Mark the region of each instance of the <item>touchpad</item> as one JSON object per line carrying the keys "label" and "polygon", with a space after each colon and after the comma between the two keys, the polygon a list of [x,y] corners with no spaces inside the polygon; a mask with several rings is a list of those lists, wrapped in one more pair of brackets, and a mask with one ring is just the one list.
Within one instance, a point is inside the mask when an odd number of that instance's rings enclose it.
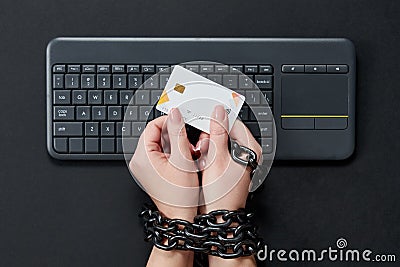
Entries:
{"label": "touchpad", "polygon": [[304,75],[293,74],[282,76],[282,115],[348,115],[348,83],[347,76],[343,75],[327,74],[312,74]]}

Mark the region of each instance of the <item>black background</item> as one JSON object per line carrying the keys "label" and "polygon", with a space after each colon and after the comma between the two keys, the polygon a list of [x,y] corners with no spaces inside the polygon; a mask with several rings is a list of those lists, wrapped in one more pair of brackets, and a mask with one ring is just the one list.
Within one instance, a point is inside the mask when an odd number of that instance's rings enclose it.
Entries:
{"label": "black background", "polygon": [[[345,37],[351,39],[356,47],[358,68],[357,95],[357,144],[355,154],[348,160],[341,162],[276,162],[261,192],[256,195],[253,205],[262,224],[262,233],[270,248],[309,248],[322,249],[334,245],[338,237],[345,237],[352,248],[369,248],[378,253],[397,253],[400,242],[400,224],[399,119],[400,90],[397,80],[399,76],[400,2],[368,0],[358,1],[343,0],[203,1],[87,1],[15,1],[3,0],[0,4],[0,109],[1,168],[0,174],[0,266],[144,266],[150,247],[142,242],[142,230],[136,217],[144,197],[130,176],[124,162],[110,162],[60,161],[50,158],[46,151],[45,104],[45,47],[51,39],[58,36],[102,36],[231,37]],[[349,262],[324,263],[317,266],[353,266]],[[310,264],[278,264],[276,260],[272,265],[306,266]],[[382,266],[397,266],[387,263]],[[365,266],[361,263],[354,266]]]}

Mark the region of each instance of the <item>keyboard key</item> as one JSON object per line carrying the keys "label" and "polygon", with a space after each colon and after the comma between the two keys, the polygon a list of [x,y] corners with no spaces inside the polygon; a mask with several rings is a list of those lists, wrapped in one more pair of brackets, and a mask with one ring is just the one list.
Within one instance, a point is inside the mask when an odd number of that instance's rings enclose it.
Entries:
{"label": "keyboard key", "polygon": [[108,109],[108,120],[111,121],[121,120],[122,116],[122,111],[121,106],[109,106]]}
{"label": "keyboard key", "polygon": [[223,75],[223,84],[224,86],[234,90],[238,88],[238,75]]}
{"label": "keyboard key", "polygon": [[330,73],[347,73],[348,71],[348,65],[328,65],[327,68],[327,72]]}
{"label": "keyboard key", "polygon": [[125,74],[117,74],[113,75],[113,88],[116,89],[126,89],[126,79],[127,75]]}
{"label": "keyboard key", "polygon": [[86,104],[87,100],[87,91],[83,90],[76,90],[72,91],[72,104],[78,104],[83,105],[81,104]]}
{"label": "keyboard key", "polygon": [[156,104],[158,102],[161,95],[163,91],[164,90],[152,90],[151,93],[151,104]]}
{"label": "keyboard key", "polygon": [[53,142],[53,146],[55,151],[61,153],[66,153],[68,152],[67,139],[68,138],[54,138]]}
{"label": "keyboard key", "polygon": [[106,118],[106,107],[104,106],[94,106],[96,107],[92,107],[92,114],[93,120],[105,120]]}
{"label": "keyboard key", "polygon": [[144,122],[132,122],[132,135],[138,137],[140,136],[144,129],[146,125],[146,123]]}
{"label": "keyboard key", "polygon": [[133,92],[128,90],[121,90],[120,93],[120,103],[121,105],[125,105],[129,104],[133,94]]}
{"label": "keyboard key", "polygon": [[98,153],[99,151],[99,139],[97,138],[85,138],[85,153]]}
{"label": "keyboard key", "polygon": [[100,90],[89,90],[88,93],[88,104],[91,105],[102,104],[102,96],[103,92]]}
{"label": "keyboard key", "polygon": [[101,135],[104,136],[113,136],[115,135],[114,122],[102,122],[101,125]]}
{"label": "keyboard key", "polygon": [[84,106],[80,106],[76,107],[76,120],[90,120],[91,116],[90,115],[91,108],[88,106],[82,107]]}
{"label": "keyboard key", "polygon": [[65,65],[54,65],[53,68],[53,72],[56,73],[65,73]]}
{"label": "keyboard key", "polygon": [[110,89],[111,79],[111,75],[109,74],[101,74],[97,75],[97,88],[100,89]]}
{"label": "keyboard key", "polygon": [[249,77],[242,75],[240,75],[239,78],[239,88],[242,89],[252,89],[253,87],[253,82]]}
{"label": "keyboard key", "polygon": [[81,88],[84,89],[93,89],[95,86],[95,75],[93,74],[82,74],[81,77]]}
{"label": "keyboard key", "polygon": [[233,66],[229,66],[230,72],[233,73],[237,74],[242,73],[243,73],[243,66],[241,65],[231,65]]}
{"label": "keyboard key", "polygon": [[57,104],[61,105],[70,104],[71,100],[70,98],[71,92],[70,90],[55,90],[53,93],[53,103],[57,105]]}
{"label": "keyboard key", "polygon": [[261,106],[259,107],[252,107],[251,120],[262,121],[272,121],[273,116],[269,108]]}
{"label": "keyboard key", "polygon": [[200,73],[205,74],[210,74],[214,73],[214,65],[200,65]]}
{"label": "keyboard key", "polygon": [[186,65],[185,68],[193,72],[198,73],[199,73],[200,69],[199,65]]}
{"label": "keyboard key", "polygon": [[68,65],[67,69],[68,71],[68,73],[80,73],[80,65]]}
{"label": "keyboard key", "polygon": [[138,75],[129,75],[128,77],[129,89],[136,89],[140,87],[143,82],[143,76],[140,74],[136,74]]}
{"label": "keyboard key", "polygon": [[247,106],[242,106],[241,110],[240,110],[238,115],[241,120],[243,121],[248,120],[249,107]]}
{"label": "keyboard key", "polygon": [[166,73],[170,73],[170,70],[169,65],[158,65],[156,66],[156,70],[157,74],[159,72]]}
{"label": "keyboard key", "polygon": [[259,125],[261,136],[266,137],[272,137],[273,130],[273,126],[272,122],[259,122]]}
{"label": "keyboard key", "polygon": [[218,66],[215,66],[215,73],[222,73],[220,74],[228,73],[229,71],[229,67],[224,65],[220,66],[216,65]]}
{"label": "keyboard key", "polygon": [[305,70],[305,66],[303,65],[282,65],[282,72],[289,73],[303,73]]}
{"label": "keyboard key", "polygon": [[255,83],[259,89],[271,89],[272,87],[272,76],[270,75],[255,75]]}
{"label": "keyboard key", "polygon": [[64,88],[64,75],[62,74],[54,74],[53,77],[53,88],[56,89],[60,89]]}
{"label": "keyboard key", "polygon": [[208,77],[207,78],[210,80],[215,82],[219,84],[222,84],[222,75],[218,74],[210,74],[206,76]]}
{"label": "keyboard key", "polygon": [[104,104],[107,105],[111,105],[118,104],[118,91],[114,90],[105,90],[104,93]]}
{"label": "keyboard key", "polygon": [[155,66],[153,65],[142,65],[142,73],[155,73]]}
{"label": "keyboard key", "polygon": [[260,128],[259,127],[258,122],[254,122],[244,121],[244,123],[250,131],[255,138],[256,138],[261,136],[260,132]]}
{"label": "keyboard key", "polygon": [[70,138],[69,141],[69,152],[72,153],[82,153],[83,151],[83,138]]}
{"label": "keyboard key", "polygon": [[305,65],[305,72],[308,73],[323,73],[327,71],[327,66],[325,65]]}
{"label": "keyboard key", "polygon": [[262,74],[271,74],[273,73],[273,69],[272,65],[260,65],[259,68],[259,73]]}
{"label": "keyboard key", "polygon": [[85,135],[88,136],[98,136],[99,133],[98,122],[86,122],[85,125]]}
{"label": "keyboard key", "polygon": [[110,73],[110,66],[108,65],[98,65],[97,68],[97,72],[100,73]]}
{"label": "keyboard key", "polygon": [[115,151],[115,139],[113,138],[101,138],[101,153],[114,153]]}
{"label": "keyboard key", "polygon": [[82,72],[85,73],[95,73],[96,71],[95,65],[83,65],[82,68]]}
{"label": "keyboard key", "polygon": [[54,108],[53,119],[56,120],[74,120],[74,116],[75,108],[70,106],[55,106]]}
{"label": "keyboard key", "polygon": [[116,131],[117,136],[130,136],[131,134],[131,129],[130,125],[132,125],[128,122],[117,122]]}
{"label": "keyboard key", "polygon": [[244,69],[244,73],[247,74],[254,74],[258,72],[258,66],[256,65],[245,65]]}
{"label": "keyboard key", "polygon": [[265,154],[269,154],[273,152],[273,143],[272,138],[261,138],[261,143],[262,153]]}
{"label": "keyboard key", "polygon": [[261,91],[262,95],[265,99],[270,107],[271,105],[272,107],[273,102],[273,98],[272,91]]}
{"label": "keyboard key", "polygon": [[159,89],[159,75],[158,75],[149,76],[151,75],[147,76],[146,74],[144,80],[145,78],[144,87],[146,89]]}
{"label": "keyboard key", "polygon": [[140,111],[139,115],[139,119],[142,121],[152,120],[154,118],[150,117],[151,109],[152,111],[152,106],[140,106],[139,111]]}
{"label": "keyboard key", "polygon": [[170,76],[169,74],[165,75],[167,74],[163,74],[161,75],[160,76],[160,89],[164,89],[167,83]]}
{"label": "keyboard key", "polygon": [[124,73],[125,71],[125,66],[123,65],[112,65],[112,73]]}
{"label": "keyboard key", "polygon": [[150,92],[148,91],[140,90],[136,92],[134,96],[135,96],[135,104],[140,105],[149,105],[150,103]]}
{"label": "keyboard key", "polygon": [[260,92],[258,91],[246,91],[245,93],[246,101],[249,105],[260,104]]}
{"label": "keyboard key", "polygon": [[79,74],[66,74],[65,77],[65,88],[76,89],[78,88],[80,83]]}
{"label": "keyboard key", "polygon": [[53,125],[53,132],[54,136],[82,136],[82,122],[54,122]]}
{"label": "keyboard key", "polygon": [[[135,152],[139,138],[124,138],[124,140],[121,138],[117,138],[116,142],[117,146],[117,153],[128,153],[132,154]],[[122,144],[124,141],[124,148]],[[125,150],[124,152],[123,147]]]}
{"label": "keyboard key", "polygon": [[129,106],[125,112],[125,120],[130,121],[134,121],[138,120],[138,107],[136,106]]}
{"label": "keyboard key", "polygon": [[130,73],[138,73],[140,72],[140,68],[139,65],[128,65],[127,68],[127,72]]}

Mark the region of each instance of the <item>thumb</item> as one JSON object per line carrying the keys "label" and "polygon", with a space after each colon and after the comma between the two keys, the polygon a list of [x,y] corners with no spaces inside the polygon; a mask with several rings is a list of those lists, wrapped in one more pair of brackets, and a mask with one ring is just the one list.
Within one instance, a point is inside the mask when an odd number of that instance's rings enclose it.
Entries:
{"label": "thumb", "polygon": [[219,155],[228,151],[228,125],[229,123],[227,114],[225,108],[221,105],[217,105],[214,110],[212,114],[212,118],[210,124],[210,139],[215,147],[216,151]]}
{"label": "thumb", "polygon": [[173,108],[170,112],[168,116],[167,123],[167,127],[168,135],[170,143],[171,151],[171,161],[172,157],[176,163],[182,160],[191,160],[190,144],[188,140],[186,131],[183,119],[180,112],[178,108]]}

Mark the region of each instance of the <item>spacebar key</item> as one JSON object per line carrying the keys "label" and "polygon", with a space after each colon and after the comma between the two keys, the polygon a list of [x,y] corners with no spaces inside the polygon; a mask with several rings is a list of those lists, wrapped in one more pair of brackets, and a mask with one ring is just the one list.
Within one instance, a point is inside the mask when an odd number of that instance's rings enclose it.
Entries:
{"label": "spacebar key", "polygon": [[82,129],[82,122],[56,122],[55,121],[53,131],[54,129],[54,136],[81,136],[83,132]]}

